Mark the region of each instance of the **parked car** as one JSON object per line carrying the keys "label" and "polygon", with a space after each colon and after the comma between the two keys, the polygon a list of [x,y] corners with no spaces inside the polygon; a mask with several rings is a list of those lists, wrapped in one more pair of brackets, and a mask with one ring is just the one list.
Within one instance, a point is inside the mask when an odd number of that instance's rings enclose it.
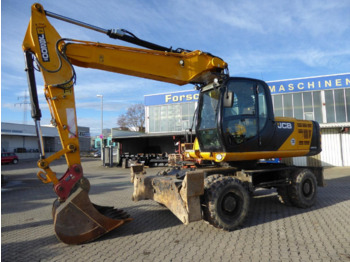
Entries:
{"label": "parked car", "polygon": [[18,159],[17,155],[14,153],[10,153],[11,152],[7,153],[1,153],[1,161],[2,165],[4,163],[10,163],[17,164],[19,160]]}
{"label": "parked car", "polygon": [[96,152],[95,152],[93,156],[96,158],[101,157],[101,153],[102,152],[98,151]]}

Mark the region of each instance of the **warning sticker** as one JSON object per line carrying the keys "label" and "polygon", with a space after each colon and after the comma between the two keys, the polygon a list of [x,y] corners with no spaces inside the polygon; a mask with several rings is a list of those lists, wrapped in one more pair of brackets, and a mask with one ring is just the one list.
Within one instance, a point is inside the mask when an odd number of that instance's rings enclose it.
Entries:
{"label": "warning sticker", "polygon": [[77,128],[75,118],[75,109],[73,108],[67,108],[66,110],[67,118],[67,122],[69,133],[69,138],[77,137]]}
{"label": "warning sticker", "polygon": [[292,138],[291,141],[291,145],[294,146],[295,146],[296,142],[295,138]]}

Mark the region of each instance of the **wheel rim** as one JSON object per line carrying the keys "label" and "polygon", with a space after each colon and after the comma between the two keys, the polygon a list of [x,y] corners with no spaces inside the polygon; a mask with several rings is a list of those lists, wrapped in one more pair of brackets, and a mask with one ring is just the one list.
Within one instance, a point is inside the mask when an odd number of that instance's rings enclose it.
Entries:
{"label": "wheel rim", "polygon": [[303,184],[302,188],[303,194],[306,197],[310,197],[308,196],[312,195],[313,191],[313,186],[311,181],[310,180],[306,180]]}
{"label": "wheel rim", "polygon": [[221,207],[223,212],[226,216],[233,217],[237,216],[240,212],[242,205],[243,201],[241,197],[238,195],[232,192],[230,192],[224,196],[222,200],[222,204]]}

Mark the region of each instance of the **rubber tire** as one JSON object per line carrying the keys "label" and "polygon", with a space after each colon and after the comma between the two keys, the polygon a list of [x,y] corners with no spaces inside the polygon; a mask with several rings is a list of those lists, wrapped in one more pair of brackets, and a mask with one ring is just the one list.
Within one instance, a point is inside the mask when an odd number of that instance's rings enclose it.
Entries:
{"label": "rubber tire", "polygon": [[212,183],[216,180],[220,178],[223,178],[224,176],[220,174],[214,174],[209,176],[204,179],[204,193],[201,197],[202,214],[202,218],[206,221],[208,221],[209,212],[208,203],[208,193],[207,193]]}
{"label": "rubber tire", "polygon": [[[205,203],[203,206],[203,213],[206,214],[206,218],[209,223],[215,227],[220,228],[227,231],[231,231],[242,225],[248,213],[250,198],[248,193],[242,184],[240,180],[232,177],[220,177],[211,182],[204,194]],[[225,206],[225,199],[226,201],[226,209]],[[227,210],[230,208],[234,210]]]}
{"label": "rubber tire", "polygon": [[15,159],[11,162],[14,164],[18,164],[19,161],[16,159]]}
{"label": "rubber tire", "polygon": [[224,176],[220,174],[214,174],[212,175],[211,175],[205,178],[204,183],[204,190],[208,189],[214,181],[220,178],[223,178]]}
{"label": "rubber tire", "polygon": [[306,169],[301,170],[296,172],[292,175],[292,183],[288,189],[290,199],[293,204],[294,205],[301,208],[308,208],[314,205],[316,201],[317,191],[317,181],[315,176],[310,170]]}
{"label": "rubber tire", "polygon": [[278,198],[281,203],[287,206],[293,206],[293,203],[292,203],[289,191],[289,186],[282,186],[277,188]]}

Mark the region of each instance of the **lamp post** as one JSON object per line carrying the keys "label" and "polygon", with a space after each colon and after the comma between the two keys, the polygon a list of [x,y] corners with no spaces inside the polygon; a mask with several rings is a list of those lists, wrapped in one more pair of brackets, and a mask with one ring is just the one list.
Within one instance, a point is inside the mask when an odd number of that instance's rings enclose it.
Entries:
{"label": "lamp post", "polygon": [[103,143],[103,95],[99,94],[96,94],[98,95],[96,96],[101,98],[101,136],[100,134],[101,142],[101,149],[100,147],[101,153],[101,161],[103,158],[103,153],[102,151],[103,147],[102,149]]}

